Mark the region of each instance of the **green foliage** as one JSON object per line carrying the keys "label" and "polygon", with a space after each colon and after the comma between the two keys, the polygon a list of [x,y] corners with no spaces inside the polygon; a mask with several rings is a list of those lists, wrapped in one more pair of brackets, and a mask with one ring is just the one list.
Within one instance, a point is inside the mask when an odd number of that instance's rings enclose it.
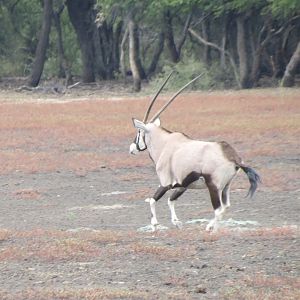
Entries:
{"label": "green foliage", "polygon": [[21,2],[7,0],[0,4],[0,50],[1,76],[18,76],[27,75],[29,68],[28,68],[34,54],[34,51],[37,40],[37,35],[40,24],[41,7],[38,0],[25,0]]}
{"label": "green foliage", "polygon": [[[247,15],[252,23],[255,39],[260,28],[254,24],[265,21],[266,14],[273,24],[282,23],[300,13],[300,0],[164,0],[159,1],[155,0],[143,1],[126,0],[122,1],[114,0],[95,0],[102,18],[109,22],[115,22],[121,19],[125,21],[129,13],[133,13],[140,27],[140,38],[141,54],[145,49],[145,55],[142,59],[144,66],[149,65],[155,46],[155,39],[157,35],[163,28],[163,13],[169,9],[174,17],[173,22],[173,30],[176,43],[181,34],[186,16],[190,11],[194,11],[193,22],[201,21],[204,12],[208,15],[211,23],[210,40],[218,44],[220,37],[221,28],[224,17],[229,15],[233,18],[240,14]],[[6,0],[0,0],[0,76],[28,76],[35,53],[42,15],[42,0],[24,0],[20,1]],[[196,46],[188,37],[182,50],[183,57],[177,65],[166,64],[166,58],[163,53],[159,62],[164,65],[161,72],[152,79],[150,86],[155,86],[165,78],[172,68],[177,72],[168,85],[168,90],[176,90],[203,71],[205,75],[190,88],[197,89],[226,88],[234,86],[233,72],[229,67],[225,70],[220,67],[218,63],[213,63],[210,67],[204,65],[199,59],[202,49]],[[75,32],[70,22],[66,7],[61,16],[61,22],[65,55],[73,76],[81,74],[82,66],[81,55]],[[54,25],[52,28],[43,77],[48,78],[58,75],[57,34]],[[65,0],[53,0],[55,11],[63,4]],[[228,49],[236,57],[235,41],[233,41]],[[215,55],[214,59],[219,60],[219,56]],[[200,31],[200,26],[196,29]]]}
{"label": "green foliage", "polygon": [[181,61],[177,64],[174,65],[170,64],[163,67],[162,71],[151,80],[149,88],[152,89],[156,89],[165,79],[172,70],[175,71],[164,90],[170,91],[174,91],[179,89],[199,74],[204,73],[204,75],[190,86],[189,89],[198,90],[204,89],[205,90],[211,88],[213,84],[212,79],[206,67],[199,61],[197,61],[193,58],[186,58]]}
{"label": "green foliage", "polygon": [[218,63],[214,63],[209,67],[205,66],[202,62],[192,57],[186,57],[176,65],[168,64],[163,67],[160,73],[157,74],[151,81],[148,88],[151,92],[152,91],[156,90],[158,86],[160,86],[165,79],[172,70],[175,71],[167,85],[164,90],[173,92],[178,90],[188,82],[198,75],[204,73],[202,77],[190,86],[189,89],[196,90],[222,89],[227,88],[235,88],[236,85],[233,73],[230,68],[222,69]]}
{"label": "green foliage", "polygon": [[287,17],[293,15],[299,14],[300,12],[300,1],[298,0],[269,0],[270,8],[272,12],[275,16]]}
{"label": "green foliage", "polygon": [[234,77],[234,73],[231,67],[227,66],[225,69],[221,67],[219,63],[218,62],[214,62],[209,68],[208,72],[210,76],[212,79],[212,84],[211,88],[216,89],[220,89],[237,88],[237,84],[235,79]]}

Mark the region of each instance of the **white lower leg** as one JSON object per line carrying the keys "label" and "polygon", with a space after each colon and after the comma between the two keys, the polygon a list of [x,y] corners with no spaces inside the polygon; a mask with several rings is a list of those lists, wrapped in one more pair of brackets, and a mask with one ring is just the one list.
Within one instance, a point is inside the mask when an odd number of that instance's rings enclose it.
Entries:
{"label": "white lower leg", "polygon": [[225,209],[230,207],[230,200],[229,191],[229,187],[228,190],[226,192],[226,203],[221,202],[223,205]]}
{"label": "white lower leg", "polygon": [[215,218],[210,221],[206,228],[207,231],[212,231],[216,232],[219,227],[219,221],[221,221],[223,216],[223,214],[225,211],[225,210],[224,206],[221,206],[215,210]]}
{"label": "white lower leg", "polygon": [[171,220],[174,225],[180,228],[182,227],[182,222],[178,220],[175,210],[175,205],[173,200],[172,202],[169,198],[168,201],[168,205],[170,209],[171,213]]}
{"label": "white lower leg", "polygon": [[151,223],[153,231],[155,231],[158,224],[159,224],[156,216],[156,210],[155,203],[156,205],[156,200],[152,198],[149,198],[144,201],[151,203],[150,204],[150,208],[152,216],[151,219]]}
{"label": "white lower leg", "polygon": [[230,206],[230,199],[228,195],[226,203],[225,208],[229,208]]}

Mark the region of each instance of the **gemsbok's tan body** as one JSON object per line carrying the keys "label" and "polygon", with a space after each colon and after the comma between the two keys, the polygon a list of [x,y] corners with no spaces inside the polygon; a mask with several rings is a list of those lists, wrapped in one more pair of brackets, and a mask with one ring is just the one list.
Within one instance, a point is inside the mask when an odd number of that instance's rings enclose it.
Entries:
{"label": "gemsbok's tan body", "polygon": [[209,142],[194,140],[182,133],[168,131],[160,126],[160,121],[158,117],[161,113],[187,85],[180,90],[151,120],[150,122],[146,123],[150,110],[156,98],[170,76],[169,76],[157,94],[153,99],[144,118],[143,122],[135,119],[133,119],[134,126],[139,130],[134,142],[130,145],[130,153],[135,154],[141,151],[148,150],[149,154],[155,165],[160,184],[159,188],[151,198],[145,200],[149,202],[152,215],[151,220],[151,225],[155,231],[158,224],[156,213],[155,204],[168,190],[174,190],[167,202],[171,211],[171,219],[173,224],[181,228],[181,223],[178,219],[175,212],[174,201],[188,189],[202,188],[206,185],[209,191],[211,200],[215,213],[215,218],[210,221],[206,228],[208,230],[216,230],[224,212],[230,205],[229,195],[230,185],[237,172],[241,169],[247,174],[250,184],[249,195],[252,197],[260,180],[259,175],[251,168],[245,165],[234,149],[227,142]]}

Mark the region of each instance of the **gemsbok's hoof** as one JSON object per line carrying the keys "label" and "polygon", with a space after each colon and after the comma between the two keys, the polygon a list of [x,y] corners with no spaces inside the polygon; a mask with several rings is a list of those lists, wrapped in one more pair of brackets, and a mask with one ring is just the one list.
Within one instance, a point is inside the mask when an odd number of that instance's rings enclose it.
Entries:
{"label": "gemsbok's hoof", "polygon": [[181,221],[177,220],[172,220],[173,225],[177,227],[178,229],[182,229],[183,225],[183,223]]}
{"label": "gemsbok's hoof", "polygon": [[151,224],[151,226],[152,232],[156,232],[158,229],[159,224],[157,223],[155,224]]}
{"label": "gemsbok's hoof", "polygon": [[213,218],[213,221],[212,219],[206,227],[206,231],[211,232],[216,232],[218,228],[217,224]]}

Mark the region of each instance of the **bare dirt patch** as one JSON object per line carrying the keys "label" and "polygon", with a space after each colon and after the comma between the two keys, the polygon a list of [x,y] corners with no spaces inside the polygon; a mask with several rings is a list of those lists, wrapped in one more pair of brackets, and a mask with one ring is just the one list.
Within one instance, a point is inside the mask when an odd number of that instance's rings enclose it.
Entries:
{"label": "bare dirt patch", "polygon": [[[177,212],[184,225],[181,231],[171,226],[169,211],[165,199],[158,203],[158,217],[165,230],[154,233],[147,232],[150,210],[144,199],[152,195],[158,184],[152,163],[147,154],[131,157],[127,151],[135,134],[130,117],[142,117],[149,100],[146,96],[135,98],[132,94],[124,98],[116,95],[99,97],[97,92],[50,96],[0,92],[0,203],[1,207],[0,230],[0,299],[221,299],[300,299],[299,264],[300,158],[299,154],[300,124],[299,89],[276,89],[274,90],[232,91],[205,93],[191,93],[181,96],[162,117],[162,125],[171,130],[182,131],[194,138],[209,140],[225,140],[235,147],[245,161],[261,174],[263,181],[254,200],[244,199],[249,182],[241,173],[232,186],[231,207],[219,232],[215,234],[206,233],[204,227],[213,214],[207,191],[188,191],[177,203]],[[168,97],[164,95],[155,108],[164,103]]]}

